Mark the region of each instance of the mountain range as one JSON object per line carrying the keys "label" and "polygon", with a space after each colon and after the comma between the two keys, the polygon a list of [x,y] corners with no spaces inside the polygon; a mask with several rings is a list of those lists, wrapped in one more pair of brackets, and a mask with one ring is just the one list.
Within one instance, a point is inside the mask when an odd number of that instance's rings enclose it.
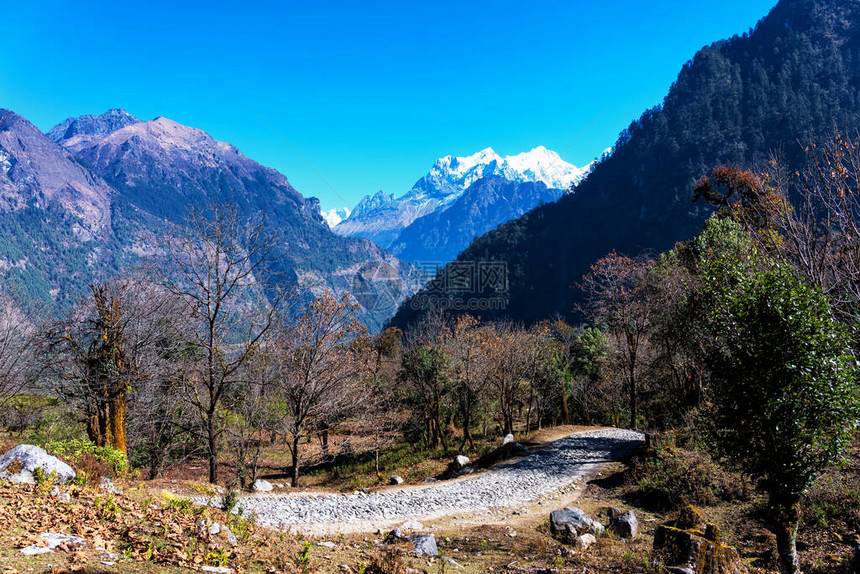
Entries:
{"label": "mountain range", "polygon": [[580,293],[575,287],[594,261],[613,250],[634,256],[643,251],[663,251],[697,233],[712,210],[707,204],[692,202],[695,181],[720,164],[749,168],[766,163],[775,152],[790,166],[801,163],[807,143],[832,138],[836,130],[855,134],[860,125],[860,4],[856,0],[782,0],[750,32],[704,47],[684,65],[662,103],[644,113],[620,134],[612,154],[598,163],[576,191],[554,203],[541,206],[475,239],[448,268],[485,262],[503,263],[507,274],[495,292],[503,304],[481,307],[489,294],[476,290],[445,290],[445,269],[424,290],[402,305],[392,324],[408,326],[440,300],[449,308],[469,309],[485,316],[533,322],[560,314],[576,320],[574,309]]}
{"label": "mountain range", "polygon": [[[338,293],[361,291],[362,319],[373,329],[389,317],[398,299],[408,293],[411,269],[367,239],[336,236],[320,216],[318,199],[302,197],[283,175],[246,157],[233,145],[215,140],[203,131],[160,117],[144,122],[121,110],[66,120],[44,135],[22,116],[0,109],[0,212],[0,272],[5,290],[23,303],[38,301],[60,310],[84,295],[87,283],[102,280],[132,267],[155,248],[152,238],[159,234],[178,232],[190,208],[203,208],[215,201],[234,201],[242,217],[265,217],[266,223],[282,237],[274,261],[275,269],[307,298],[329,287]],[[376,284],[363,276],[375,274],[381,264],[397,281],[386,284],[377,298]]]}
{"label": "mountain range", "polygon": [[[540,146],[528,152],[503,157],[488,148],[466,157],[446,156],[437,160],[426,175],[420,178],[410,190],[399,198],[381,191],[372,196],[365,196],[345,219],[333,228],[338,235],[369,238],[408,260],[449,261],[475,237],[504,222],[520,215],[542,202],[555,201],[566,191],[577,185],[589,172],[594,163],[581,168],[563,161],[557,153]],[[502,195],[499,183],[507,181]]]}

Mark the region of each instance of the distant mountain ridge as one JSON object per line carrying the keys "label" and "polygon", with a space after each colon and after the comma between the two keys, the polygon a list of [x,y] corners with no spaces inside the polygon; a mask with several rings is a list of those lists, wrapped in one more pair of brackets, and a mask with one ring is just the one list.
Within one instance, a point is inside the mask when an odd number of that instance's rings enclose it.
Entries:
{"label": "distant mountain ridge", "polygon": [[[189,207],[205,208],[210,202],[233,200],[244,218],[265,217],[269,226],[282,237],[274,264],[285,281],[293,282],[306,299],[328,288],[339,294],[354,293],[358,285],[360,302],[376,301],[376,289],[382,289],[389,303],[409,293],[410,268],[366,239],[340,237],[331,232],[319,212],[319,201],[304,197],[292,187],[285,176],[246,157],[233,145],[215,140],[203,131],[160,117],[144,122],[121,110],[66,120],[45,135],[21,116],[0,110],[0,118],[7,117],[0,129],[0,275],[4,288],[24,303],[38,300],[63,309],[84,293],[89,282],[103,280],[130,267],[153,248],[152,236],[179,232]],[[364,304],[361,318],[373,330],[389,317],[393,309]],[[383,287],[372,281],[379,265],[385,265],[387,282]],[[391,285],[400,287],[392,294]]]}
{"label": "distant mountain ridge", "polygon": [[[683,67],[662,103],[646,112],[621,133],[611,155],[599,163],[573,194],[538,208],[475,239],[458,260],[504,262],[507,272],[504,310],[497,307],[483,314],[527,322],[539,321],[561,314],[575,321],[574,306],[580,294],[575,287],[594,261],[613,250],[634,256],[645,250],[664,251],[697,233],[712,207],[691,201],[696,180],[720,164],[751,168],[768,161],[772,152],[778,152],[789,165],[797,165],[804,158],[803,144],[832,137],[836,128],[851,134],[860,128],[860,3],[855,0],[781,0],[751,33],[717,42],[702,49]],[[427,292],[420,293],[403,305],[392,323],[404,327],[427,311]],[[480,309],[481,292],[439,293],[432,294],[441,300],[452,296],[458,308]],[[441,274],[433,284],[444,285]]]}
{"label": "distant mountain ridge", "polygon": [[[444,212],[462,198],[473,184],[485,178],[502,178],[517,184],[541,183],[550,193],[542,194],[541,201],[552,201],[561,196],[564,191],[579,183],[591,169],[592,163],[581,168],[563,161],[558,154],[540,145],[530,151],[502,158],[489,147],[467,157],[446,156],[437,160],[426,175],[419,179],[409,191],[399,198],[381,191],[372,196],[365,196],[348,217],[334,228],[339,235],[368,237],[384,247],[389,247],[396,253],[417,253],[422,239],[417,229],[407,232],[411,225],[429,215]],[[485,230],[496,226],[507,219],[482,219],[474,221],[451,221],[444,224],[457,227],[460,223]],[[508,193],[513,200],[509,215],[495,215],[512,217],[523,213],[523,203],[533,195],[530,190],[518,199],[515,193]],[[445,254],[456,253],[466,245],[473,236],[464,242],[460,239],[453,240],[449,246],[444,240],[434,242]],[[473,211],[472,217],[481,217],[480,211]],[[425,222],[418,227],[427,230],[429,223]],[[440,223],[445,219],[437,216],[433,220]],[[534,207],[535,202],[524,209]]]}

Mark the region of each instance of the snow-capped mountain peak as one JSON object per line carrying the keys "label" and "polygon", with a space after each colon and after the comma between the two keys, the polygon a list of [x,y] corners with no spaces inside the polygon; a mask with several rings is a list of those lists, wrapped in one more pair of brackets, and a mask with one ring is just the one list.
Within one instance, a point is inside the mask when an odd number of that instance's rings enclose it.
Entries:
{"label": "snow-capped mountain peak", "polygon": [[343,207],[341,208],[335,208],[325,211],[321,210],[321,215],[331,229],[333,228],[342,221],[349,217],[350,213],[350,209]]}
{"label": "snow-capped mountain peak", "polygon": [[535,182],[540,181],[550,188],[559,189],[567,189],[573,184],[578,184],[591,169],[591,164],[581,168],[566,162],[555,152],[541,145],[527,152],[505,157],[500,169],[501,173],[506,179],[523,182],[530,181]]}
{"label": "snow-capped mountain peak", "polygon": [[423,177],[406,193],[399,197],[381,192],[371,196],[365,196],[348,217],[337,225],[336,233],[349,236],[355,235],[369,237],[385,247],[395,240],[399,233],[417,219],[434,212],[444,210],[453,204],[476,182],[488,176],[498,176],[515,183],[541,183],[551,190],[558,190],[557,196],[580,182],[592,168],[593,162],[582,168],[567,163],[555,152],[539,145],[530,151],[503,157],[499,155],[490,147],[468,156],[447,155],[436,160],[428,173]]}

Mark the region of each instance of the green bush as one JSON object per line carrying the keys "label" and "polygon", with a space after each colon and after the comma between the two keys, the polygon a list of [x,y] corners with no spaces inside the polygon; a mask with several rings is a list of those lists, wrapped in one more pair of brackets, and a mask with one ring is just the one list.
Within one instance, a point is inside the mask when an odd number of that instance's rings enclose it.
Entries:
{"label": "green bush", "polygon": [[78,465],[86,455],[90,455],[98,461],[108,466],[112,471],[115,477],[123,477],[127,475],[130,469],[127,457],[123,452],[106,446],[102,448],[87,440],[71,439],[69,440],[47,442],[44,447],[49,454],[67,459],[74,465]]}
{"label": "green bush", "polygon": [[633,470],[633,479],[638,489],[639,496],[646,505],[660,509],[673,509],[688,504],[703,506],[713,505],[722,500],[728,501],[747,498],[748,494],[745,489],[745,481],[738,475],[728,472],[715,463],[708,454],[700,451],[677,447],[670,438],[663,441],[645,455]]}

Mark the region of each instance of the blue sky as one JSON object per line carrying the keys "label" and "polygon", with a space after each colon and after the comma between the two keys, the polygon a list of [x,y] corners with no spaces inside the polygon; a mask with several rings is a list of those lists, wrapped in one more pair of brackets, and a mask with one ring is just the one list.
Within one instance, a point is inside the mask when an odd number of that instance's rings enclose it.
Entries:
{"label": "blue sky", "polygon": [[504,156],[544,145],[580,166],[614,143],[618,133],[647,108],[660,102],[683,64],[703,45],[748,30],[775,5],[776,0],[725,0],[718,2],[671,0],[597,2],[581,0],[336,2],[319,1],[245,2],[85,1],[69,2],[0,0],[0,106],[15,110],[45,131],[65,118],[120,107],[142,119],[165,116],[235,144],[249,157],[282,171],[303,195],[320,197],[325,208],[353,205],[365,194],[381,189],[400,196],[442,155],[467,155],[489,146]]}

